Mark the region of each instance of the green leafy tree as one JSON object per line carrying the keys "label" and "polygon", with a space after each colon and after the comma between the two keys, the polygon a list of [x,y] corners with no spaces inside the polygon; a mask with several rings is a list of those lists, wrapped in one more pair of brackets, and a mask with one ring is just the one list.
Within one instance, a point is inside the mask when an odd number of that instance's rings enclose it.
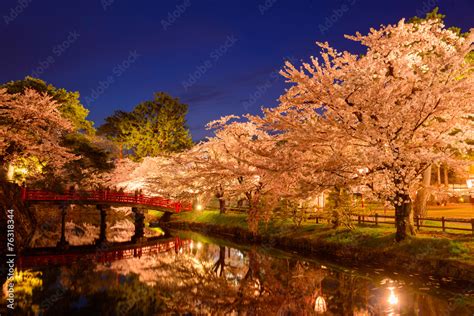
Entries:
{"label": "green leafy tree", "polygon": [[103,174],[114,169],[114,165],[110,158],[112,153],[96,138],[92,139],[82,134],[77,133],[67,135],[63,142],[65,147],[70,148],[71,152],[79,156],[80,158],[76,160],[68,162],[65,166],[67,171],[65,180],[71,183],[79,183],[88,186],[103,182],[100,179]]}
{"label": "green leafy tree", "polygon": [[124,158],[123,157],[123,153],[127,139],[127,137],[130,133],[130,123],[132,119],[132,115],[130,113],[122,111],[115,111],[113,115],[110,116],[105,119],[105,123],[99,127],[97,131],[99,135],[105,136],[105,137],[113,142],[118,145],[120,154],[120,159]]}
{"label": "green leafy tree", "polygon": [[341,226],[341,224],[348,228],[352,229],[353,227],[351,219],[351,216],[354,210],[352,199],[352,193],[345,187],[335,187],[329,194],[328,198],[328,202],[326,208],[327,214],[334,228]]}
{"label": "green leafy tree", "polygon": [[130,113],[118,111],[111,116],[107,118],[105,124],[99,128],[99,133],[114,141],[122,147],[131,151],[135,159],[139,159],[150,156],[152,157],[173,152],[179,152],[192,147],[192,140],[188,129],[186,123],[185,117],[187,113],[188,106],[180,102],[177,98],[173,98],[169,95],[163,92],[155,93],[154,99],[150,101],[146,101],[139,104]]}
{"label": "green leafy tree", "polygon": [[[89,111],[80,102],[78,92],[71,92],[61,88],[57,88],[40,79],[30,77],[26,77],[24,80],[12,81],[0,86],[6,90],[9,95],[18,94],[22,95],[30,89],[48,96],[58,104],[58,111],[63,120],[68,121],[72,128],[65,134],[61,136],[60,144],[77,158],[66,162],[63,169],[62,177],[58,177],[44,176],[51,173],[53,165],[51,161],[47,164],[40,166],[41,173],[44,177],[37,178],[37,185],[59,188],[67,183],[77,183],[87,185],[98,179],[99,175],[112,170],[113,166],[110,160],[113,151],[106,147],[100,137],[95,136],[95,130],[93,126],[93,122],[87,119]],[[34,156],[33,156],[17,165],[22,170],[37,170],[39,166]]]}
{"label": "green leafy tree", "polygon": [[[416,16],[410,19],[409,22],[414,23],[420,23],[424,21],[431,20],[439,20],[443,22],[446,16],[440,13],[439,12],[439,7],[435,7],[431,12],[428,12],[424,18]],[[467,36],[468,33],[461,33],[461,28],[452,26],[452,27],[447,28],[460,36]]]}
{"label": "green leafy tree", "polygon": [[62,116],[71,122],[76,131],[82,132],[86,134],[93,135],[95,132],[92,121],[86,120],[89,112],[80,102],[79,97],[79,92],[72,92],[61,88],[57,88],[52,85],[47,83],[43,80],[27,76],[25,79],[16,81],[11,81],[1,86],[0,88],[5,88],[9,94],[19,93],[23,94],[28,87],[40,93],[46,93],[55,101],[60,105],[58,109],[61,112]]}

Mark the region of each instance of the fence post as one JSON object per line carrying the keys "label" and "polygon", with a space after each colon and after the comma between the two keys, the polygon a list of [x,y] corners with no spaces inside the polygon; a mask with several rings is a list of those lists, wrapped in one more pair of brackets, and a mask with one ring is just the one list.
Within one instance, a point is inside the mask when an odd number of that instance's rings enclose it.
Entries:
{"label": "fence post", "polygon": [[416,217],[415,215],[416,221],[417,230],[420,230],[420,220],[418,214]]}
{"label": "fence post", "polygon": [[366,222],[365,221],[365,215],[362,215],[362,223]]}
{"label": "fence post", "polygon": [[441,219],[442,223],[442,231],[445,232],[445,219],[444,215]]}
{"label": "fence post", "polygon": [[319,224],[319,218],[316,214],[316,224]]}
{"label": "fence post", "polygon": [[377,227],[378,223],[378,213],[375,213],[375,224]]}
{"label": "fence post", "polygon": [[358,223],[360,226],[361,222],[361,217],[362,216],[358,215]]}
{"label": "fence post", "polygon": [[471,222],[472,232],[473,237],[474,235],[474,218],[471,218]]}

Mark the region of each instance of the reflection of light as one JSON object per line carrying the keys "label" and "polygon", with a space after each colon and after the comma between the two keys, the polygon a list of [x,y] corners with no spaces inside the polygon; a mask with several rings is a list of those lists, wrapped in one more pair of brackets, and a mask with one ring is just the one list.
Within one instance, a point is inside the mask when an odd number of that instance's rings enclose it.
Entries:
{"label": "reflection of light", "polygon": [[388,298],[388,302],[390,305],[394,305],[398,304],[398,298],[395,294],[394,292],[394,288],[393,287],[389,287],[391,288],[388,288],[390,292],[390,294]]}
{"label": "reflection of light", "polygon": [[367,309],[362,309],[357,308],[355,311],[354,309],[353,316],[369,316],[371,315]]}
{"label": "reflection of light", "polygon": [[254,288],[255,288],[254,292],[254,296],[258,296],[260,293],[260,284],[259,280],[256,280],[254,284]]}
{"label": "reflection of light", "polygon": [[[2,289],[3,295],[5,299],[14,299],[16,295],[22,295],[22,297],[31,297],[33,292],[37,288],[42,290],[43,282],[41,278],[42,274],[41,272],[34,272],[30,270],[24,271],[19,271],[15,268],[13,275],[4,282]],[[9,286],[13,284],[13,287]]]}
{"label": "reflection of light", "polygon": [[318,313],[323,313],[327,311],[327,308],[325,300],[322,296],[318,296],[315,301],[314,311]]}
{"label": "reflection of light", "polygon": [[15,171],[18,173],[25,175],[29,172],[28,171],[26,168],[15,168]]}
{"label": "reflection of light", "polygon": [[197,204],[196,206],[196,210],[201,211],[203,210],[203,205],[201,204]]}
{"label": "reflection of light", "polygon": [[194,248],[194,244],[192,240],[190,243],[190,249],[192,250]]}
{"label": "reflection of light", "polygon": [[199,242],[197,244],[197,249],[201,249],[202,248],[202,244],[203,243]]}
{"label": "reflection of light", "polygon": [[470,179],[466,180],[467,187],[470,189],[473,188],[474,179]]}

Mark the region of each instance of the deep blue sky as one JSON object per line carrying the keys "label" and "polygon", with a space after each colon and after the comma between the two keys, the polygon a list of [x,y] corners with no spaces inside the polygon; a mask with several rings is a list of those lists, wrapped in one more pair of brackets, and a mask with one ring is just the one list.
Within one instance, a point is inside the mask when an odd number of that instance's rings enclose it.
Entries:
{"label": "deep blue sky", "polygon": [[[165,91],[189,104],[188,123],[195,141],[207,134],[203,127],[207,122],[228,114],[258,113],[261,106],[274,106],[278,97],[285,89],[285,82],[274,74],[283,64],[285,58],[293,58],[297,63],[317,54],[315,41],[327,41],[340,50],[360,51],[360,47],[343,38],[343,34],[366,33],[370,27],[395,22],[404,17],[408,18],[439,6],[441,12],[447,15],[446,24],[459,26],[465,31],[473,26],[474,0],[399,0],[395,1],[365,0],[322,1],[310,0],[205,1],[189,0],[167,1],[140,1],[112,0],[76,1],[2,0],[0,4],[1,69],[0,83],[20,79],[34,72],[42,79],[56,86],[80,92],[82,102],[90,111],[90,118],[98,125],[116,109],[131,110],[137,103],[151,98],[155,91]],[[108,82],[108,87],[100,91],[101,82]],[[173,12],[177,18],[168,18]],[[133,61],[126,68],[127,60]],[[101,92],[94,96],[93,90]]]}

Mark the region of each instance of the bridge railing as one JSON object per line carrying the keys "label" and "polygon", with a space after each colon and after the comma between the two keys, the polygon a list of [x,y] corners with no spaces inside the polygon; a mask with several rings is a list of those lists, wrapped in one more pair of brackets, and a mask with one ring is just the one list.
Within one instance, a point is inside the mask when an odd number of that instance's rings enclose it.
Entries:
{"label": "bridge railing", "polygon": [[32,254],[20,256],[18,264],[19,268],[22,269],[60,264],[70,264],[82,260],[93,260],[102,263],[116,261],[114,260],[128,259],[154,253],[165,253],[174,249],[177,254],[182,248],[187,249],[192,242],[191,240],[186,239],[184,240],[177,237],[174,240],[142,246],[143,245],[131,245],[126,248],[119,244],[115,245],[111,244],[108,249],[93,248],[88,250],[70,250],[66,253],[60,252],[57,250],[51,250],[43,254]]}
{"label": "bridge railing", "polygon": [[107,190],[95,191],[71,191],[60,194],[58,193],[40,190],[31,190],[24,188],[22,190],[22,199],[25,201],[69,201],[73,202],[88,201],[106,202],[125,203],[153,206],[160,207],[167,209],[172,209],[176,212],[192,210],[192,205],[189,203],[183,203],[157,196],[147,196],[133,193],[117,192]]}

